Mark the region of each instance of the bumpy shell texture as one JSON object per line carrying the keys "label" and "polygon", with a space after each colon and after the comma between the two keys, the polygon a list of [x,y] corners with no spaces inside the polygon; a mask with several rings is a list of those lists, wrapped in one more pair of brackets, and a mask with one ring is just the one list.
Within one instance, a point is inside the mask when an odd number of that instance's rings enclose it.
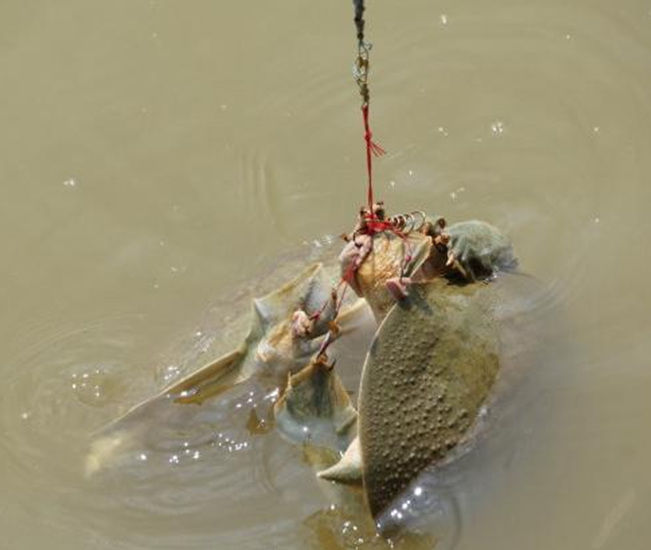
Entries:
{"label": "bumpy shell texture", "polygon": [[408,298],[395,305],[381,325],[370,348],[362,374],[359,404],[359,431],[362,455],[364,484],[371,513],[377,518],[423,469],[440,461],[460,443],[475,421],[494,384],[499,368],[499,331],[493,313],[499,285],[478,283],[458,287],[444,279],[437,279],[427,283],[412,286]]}

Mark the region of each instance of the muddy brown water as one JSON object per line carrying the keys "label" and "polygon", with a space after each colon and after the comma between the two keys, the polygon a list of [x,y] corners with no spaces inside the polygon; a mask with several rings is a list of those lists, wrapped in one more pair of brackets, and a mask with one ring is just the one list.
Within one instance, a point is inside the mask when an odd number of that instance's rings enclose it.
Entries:
{"label": "muddy brown water", "polygon": [[[83,462],[92,433],[125,409],[234,342],[250,297],[268,289],[311,259],[334,251],[336,235],[347,229],[364,194],[363,155],[358,100],[350,72],[354,50],[350,3],[162,1],[146,0],[32,2],[6,0],[0,6],[0,190],[0,305],[0,487],[0,548],[366,548],[385,546],[364,532],[362,517],[335,514],[300,451],[273,434],[253,436],[244,429],[248,399],[262,405],[271,398],[255,388],[232,395],[192,433],[150,439],[100,475],[84,478]],[[417,0],[407,3],[371,2],[367,30],[372,41],[372,113],[375,135],[390,154],[376,165],[377,193],[394,212],[422,208],[456,220],[481,217],[511,234],[524,271],[538,277],[550,306],[558,313],[535,382],[519,387],[505,421],[453,472],[434,473],[422,483],[427,502],[418,528],[459,549],[643,549],[649,547],[651,381],[648,247],[651,162],[651,4],[642,1],[452,2]],[[432,541],[424,535],[401,543],[404,548],[432,547]]]}

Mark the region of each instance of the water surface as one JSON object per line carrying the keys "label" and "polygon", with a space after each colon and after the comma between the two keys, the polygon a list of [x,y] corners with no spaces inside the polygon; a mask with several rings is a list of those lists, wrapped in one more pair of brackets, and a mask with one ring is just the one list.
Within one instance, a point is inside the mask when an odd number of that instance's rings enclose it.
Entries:
{"label": "water surface", "polygon": [[[141,0],[36,2],[4,1],[0,7],[0,150],[0,246],[4,256],[0,274],[1,472],[0,523],[6,548],[331,548],[382,545],[359,535],[354,521],[327,514],[328,505],[300,451],[273,434],[253,436],[244,428],[246,399],[267,400],[255,386],[229,398],[220,411],[223,431],[211,441],[169,448],[152,440],[148,450],[90,480],[84,477],[83,462],[92,433],[131,405],[234,343],[249,301],[328,249],[334,254],[336,235],[348,229],[364,194],[363,145],[357,93],[350,73],[354,52],[351,2],[306,5],[296,0],[251,3]],[[524,271],[537,276],[559,316],[537,378],[515,396],[508,420],[457,472],[430,479],[433,505],[425,523],[460,548],[643,549],[651,538],[648,417],[650,412],[648,257],[651,156],[651,5],[642,1],[454,2],[417,0],[409,3],[373,2],[369,7],[367,32],[373,41],[371,82],[373,131],[389,154],[376,165],[377,193],[394,213],[419,207],[454,221],[481,217],[505,229],[512,237]],[[402,543],[408,549],[432,546],[421,539]]]}

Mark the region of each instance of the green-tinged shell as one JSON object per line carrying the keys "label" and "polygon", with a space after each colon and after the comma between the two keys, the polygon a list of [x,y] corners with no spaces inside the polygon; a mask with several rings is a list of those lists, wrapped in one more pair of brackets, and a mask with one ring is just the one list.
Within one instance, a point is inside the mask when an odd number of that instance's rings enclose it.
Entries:
{"label": "green-tinged shell", "polygon": [[494,385],[500,367],[499,352],[499,329],[495,307],[500,299],[501,279],[490,284],[478,283],[458,287],[441,278],[428,283],[411,286],[408,298],[395,305],[380,326],[369,351],[362,374],[359,403],[359,430],[363,468],[363,479],[370,509],[374,517],[378,517],[423,469],[442,460],[458,446],[475,422]]}

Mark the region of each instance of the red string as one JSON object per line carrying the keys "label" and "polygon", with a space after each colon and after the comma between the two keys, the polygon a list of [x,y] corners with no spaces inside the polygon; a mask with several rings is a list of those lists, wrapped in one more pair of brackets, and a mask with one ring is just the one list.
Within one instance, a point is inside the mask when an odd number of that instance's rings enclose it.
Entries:
{"label": "red string", "polygon": [[383,155],[387,152],[383,148],[376,143],[372,141],[372,134],[369,123],[369,108],[368,104],[364,104],[362,107],[363,120],[365,133],[364,138],[366,142],[366,156],[367,164],[368,186],[367,193],[368,209],[374,219],[373,210],[374,202],[372,180],[372,156],[378,157]]}
{"label": "red string", "polygon": [[371,215],[365,217],[366,221],[366,234],[372,235],[385,231],[391,231],[398,232],[390,221],[378,220],[372,212]]}
{"label": "red string", "polygon": [[[363,120],[365,133],[364,138],[366,142],[366,152],[368,183],[367,195],[368,205],[368,213],[365,217],[366,224],[365,233],[371,236],[384,231],[391,231],[405,240],[406,236],[389,221],[379,220],[374,211],[374,201],[372,179],[372,156],[380,157],[387,152],[379,145],[373,141],[369,123],[369,108],[368,103],[364,103],[362,107]],[[343,289],[339,296],[335,298],[335,320],[343,303],[347,287],[344,283],[353,284],[356,271],[355,263],[351,262],[342,276],[335,291],[338,295],[343,283]],[[331,342],[330,331],[317,354],[317,357],[324,353]],[[327,306],[327,302],[309,318],[312,320],[318,320]]]}

